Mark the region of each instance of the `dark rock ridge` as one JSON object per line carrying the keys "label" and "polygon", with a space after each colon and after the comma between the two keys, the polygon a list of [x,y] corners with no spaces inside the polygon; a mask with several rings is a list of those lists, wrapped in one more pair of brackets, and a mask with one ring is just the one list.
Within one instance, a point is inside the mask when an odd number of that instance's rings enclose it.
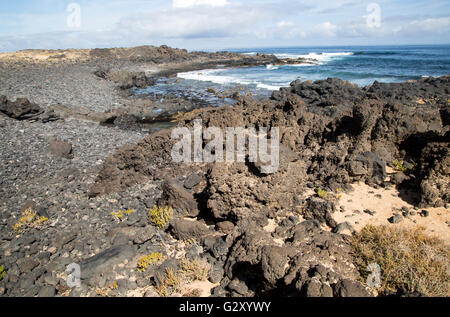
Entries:
{"label": "dark rock ridge", "polygon": [[[204,126],[229,127],[279,127],[282,146],[280,171],[273,175],[257,175],[250,164],[211,164],[202,168],[207,182],[205,192],[208,197],[208,208],[218,218],[237,217],[246,210],[253,212],[258,209],[273,210],[291,209],[296,207],[296,197],[302,193],[306,182],[331,189],[343,188],[355,181],[365,181],[370,184],[382,185],[386,176],[385,165],[398,160],[412,161],[417,165],[407,173],[414,174],[415,184],[422,196],[420,202],[426,205],[441,206],[448,202],[448,163],[448,126],[441,114],[448,110],[447,100],[450,77],[429,78],[418,81],[398,84],[377,84],[362,88],[338,79],[329,79],[312,83],[297,81],[273,94],[272,100],[258,102],[250,98],[242,98],[232,107],[205,110],[186,115],[180,126],[192,126],[194,118],[202,118]],[[107,160],[91,192],[92,196],[121,190],[147,180],[161,178],[161,174],[178,175],[179,169],[183,170],[182,175],[190,171],[191,167],[172,163],[170,152],[174,142],[170,137],[170,132],[162,132],[148,137],[136,146],[125,148]],[[387,93],[389,86],[392,93]]]}

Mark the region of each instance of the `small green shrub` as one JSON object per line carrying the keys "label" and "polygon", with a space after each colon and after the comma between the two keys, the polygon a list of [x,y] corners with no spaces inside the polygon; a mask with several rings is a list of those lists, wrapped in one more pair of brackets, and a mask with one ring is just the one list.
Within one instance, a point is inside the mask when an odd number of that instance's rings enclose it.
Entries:
{"label": "small green shrub", "polygon": [[18,221],[14,224],[13,229],[19,233],[23,233],[26,230],[32,228],[40,228],[49,220],[48,218],[43,216],[41,217],[30,207],[22,212],[22,214]]}
{"label": "small green shrub", "polygon": [[395,160],[393,163],[394,167],[394,169],[398,171],[405,172],[408,170],[404,165],[404,162],[399,160]]}
{"label": "small green shrub", "polygon": [[0,280],[1,282],[6,275],[7,273],[7,271],[4,265],[1,265],[0,268]]}
{"label": "small green shrub", "polygon": [[117,212],[112,212],[111,215],[115,218],[120,221],[124,220],[125,216],[128,216],[135,212],[135,210],[121,210]]}
{"label": "small green shrub", "polygon": [[163,254],[156,252],[143,257],[138,260],[137,266],[137,270],[140,272],[145,272],[150,265],[155,265],[163,261],[165,257],[164,256]]}
{"label": "small green shrub", "polygon": [[319,187],[316,192],[318,196],[319,197],[323,199],[325,199],[329,197],[329,196],[328,192],[320,188]]}
{"label": "small green shrub", "polygon": [[164,228],[168,222],[172,219],[173,215],[173,210],[170,206],[160,207],[155,205],[150,211],[149,215],[150,217],[150,221],[154,224],[160,228]]}

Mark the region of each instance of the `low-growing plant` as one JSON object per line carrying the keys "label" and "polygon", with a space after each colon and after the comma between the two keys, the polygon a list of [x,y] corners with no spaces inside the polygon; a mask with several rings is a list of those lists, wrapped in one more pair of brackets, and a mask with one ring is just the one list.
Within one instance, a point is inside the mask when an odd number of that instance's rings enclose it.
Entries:
{"label": "low-growing plant", "polygon": [[150,219],[151,222],[160,228],[164,228],[171,219],[172,219],[173,215],[173,210],[170,206],[160,207],[155,205],[150,211],[149,213]]}
{"label": "low-growing plant", "polygon": [[383,295],[392,292],[399,292],[409,293],[418,292],[426,296],[450,297],[450,255],[449,248],[441,240],[424,234],[424,227],[410,230],[394,228],[385,226],[374,226],[368,225],[361,232],[354,236],[352,244],[355,261],[363,279],[367,278],[370,272],[366,271],[370,264],[375,263],[381,267],[381,286],[379,290]]}
{"label": "low-growing plant", "polygon": [[167,268],[165,274],[166,272],[165,277],[160,284],[160,285],[155,288],[155,289],[159,296],[164,297],[168,297],[173,294],[176,293],[180,292],[181,288],[181,280],[177,272],[171,268]]}
{"label": "low-growing plant", "polygon": [[120,221],[124,220],[125,216],[128,216],[135,212],[135,210],[131,210],[131,209],[129,210],[121,210],[117,212],[112,212],[111,214],[112,216]]}
{"label": "low-growing plant", "polygon": [[192,260],[185,259],[182,260],[178,270],[179,274],[182,275],[186,282],[201,281],[206,280],[208,276],[209,270],[209,265],[203,261],[199,260]]}
{"label": "low-growing plant", "polygon": [[4,265],[0,265],[0,280],[1,282],[6,275],[7,273],[7,271]]}
{"label": "low-growing plant", "polygon": [[192,238],[182,241],[187,245],[189,246],[190,245],[196,244],[196,240],[193,238]]}
{"label": "low-growing plant", "polygon": [[395,160],[393,163],[394,167],[394,169],[398,171],[405,172],[408,170],[404,165],[404,162],[399,160]]}
{"label": "low-growing plant", "polygon": [[13,229],[19,233],[23,233],[26,230],[32,228],[40,228],[49,220],[48,218],[43,216],[39,216],[36,211],[34,211],[32,207],[28,208],[23,211],[21,216],[18,221],[14,224]]}
{"label": "low-growing plant", "polygon": [[193,261],[184,258],[178,266],[176,270],[170,268],[166,269],[165,277],[160,284],[155,288],[158,294],[162,297],[167,297],[172,295],[176,293],[180,293],[186,285],[195,281],[203,281],[207,279],[210,268],[209,264],[205,261],[197,260],[193,260]]}
{"label": "low-growing plant", "polygon": [[320,188],[316,190],[318,191],[316,192],[318,196],[319,197],[323,199],[329,198],[327,197],[329,196],[328,192]]}
{"label": "low-growing plant", "polygon": [[109,296],[110,292],[111,292],[118,289],[118,285],[117,281],[115,281],[111,284],[106,284],[104,288],[97,288],[96,290],[96,294],[99,296],[105,297]]}
{"label": "low-growing plant", "polygon": [[155,265],[162,262],[165,258],[163,254],[158,252],[155,252],[143,257],[138,260],[137,266],[137,270],[140,272],[145,272],[149,266],[154,265]]}

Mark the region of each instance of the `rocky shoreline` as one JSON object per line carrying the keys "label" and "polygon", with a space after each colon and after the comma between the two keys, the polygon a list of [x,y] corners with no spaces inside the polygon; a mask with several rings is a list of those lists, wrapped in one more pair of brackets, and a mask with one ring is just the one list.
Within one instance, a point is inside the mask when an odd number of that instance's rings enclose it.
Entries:
{"label": "rocky shoreline", "polygon": [[[6,273],[0,282],[0,296],[234,296],[376,296],[377,292],[366,285],[352,255],[351,236],[365,224],[412,227],[419,224],[449,244],[450,204],[449,104],[450,76],[397,84],[375,84],[362,88],[338,79],[310,82],[296,81],[262,101],[232,91],[236,104],[232,107],[198,109],[186,100],[174,99],[166,101],[162,113],[154,113],[162,106],[153,100],[134,96],[131,89],[151,86],[158,77],[171,77],[178,72],[219,66],[236,67],[287,63],[271,55],[244,56],[232,53],[192,53],[164,46],[139,48],[54,51],[27,51],[0,55],[0,130],[1,134],[0,205],[0,263]],[[172,126],[193,126],[193,119],[201,119],[206,126],[225,127],[280,127],[281,145],[280,170],[272,175],[261,174],[253,163],[174,164],[169,154],[174,142],[170,137]],[[66,267],[73,263],[81,266],[81,287],[68,288]],[[395,195],[395,204],[378,205],[378,201]],[[159,121],[172,123],[155,128],[147,125]],[[364,208],[358,197],[371,202]]]}

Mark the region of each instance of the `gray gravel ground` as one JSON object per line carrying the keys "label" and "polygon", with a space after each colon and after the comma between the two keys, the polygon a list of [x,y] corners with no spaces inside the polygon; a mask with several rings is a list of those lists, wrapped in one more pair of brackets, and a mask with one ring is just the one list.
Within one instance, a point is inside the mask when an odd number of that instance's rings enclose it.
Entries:
{"label": "gray gravel ground", "polygon": [[115,88],[116,84],[110,81],[103,80],[92,73],[96,70],[95,66],[76,65],[64,64],[58,64],[51,67],[44,65],[35,65],[27,67],[17,67],[5,69],[0,65],[0,95],[6,95],[10,100],[14,100],[19,97],[24,97],[40,105],[45,108],[50,105],[59,103],[69,107],[85,107],[91,111],[102,112],[116,108],[123,104],[123,100]]}
{"label": "gray gravel ground", "polygon": [[[118,224],[110,212],[126,209],[136,209],[135,223],[146,224],[148,207],[152,205],[158,192],[156,186],[149,184],[131,189],[126,192],[89,200],[86,193],[93,182],[104,159],[122,146],[135,143],[144,137],[143,133],[100,126],[94,123],[72,120],[52,122],[45,124],[38,122],[32,123],[0,118],[0,198],[0,264],[4,264],[8,269],[8,277],[0,283],[0,295],[13,296],[30,296],[50,294],[54,291],[45,280],[54,278],[64,273],[67,263],[78,263],[110,247],[114,242],[105,234]],[[49,226],[44,230],[32,230],[16,236],[11,228],[17,221],[26,202],[31,200],[49,216]],[[69,142],[73,145],[74,159],[65,159],[52,156],[48,150],[48,144],[55,138]],[[65,287],[65,280],[59,280],[55,286]],[[134,270],[130,270],[127,274],[123,273],[127,279]],[[71,240],[73,233],[76,237]]]}

